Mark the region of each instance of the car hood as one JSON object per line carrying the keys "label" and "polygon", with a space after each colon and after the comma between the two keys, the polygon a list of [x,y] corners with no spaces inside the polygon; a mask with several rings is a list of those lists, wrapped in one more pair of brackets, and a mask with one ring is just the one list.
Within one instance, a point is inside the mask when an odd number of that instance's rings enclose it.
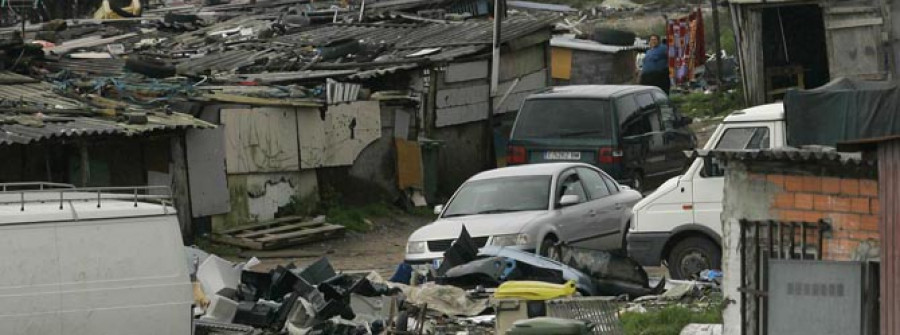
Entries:
{"label": "car hood", "polygon": [[443,218],[416,230],[409,238],[410,241],[440,240],[443,239],[456,239],[460,234],[463,226],[465,226],[470,235],[474,237],[489,236],[505,234],[515,234],[521,232],[523,228],[532,222],[548,215],[548,211],[524,211],[520,212],[475,215],[447,218]]}

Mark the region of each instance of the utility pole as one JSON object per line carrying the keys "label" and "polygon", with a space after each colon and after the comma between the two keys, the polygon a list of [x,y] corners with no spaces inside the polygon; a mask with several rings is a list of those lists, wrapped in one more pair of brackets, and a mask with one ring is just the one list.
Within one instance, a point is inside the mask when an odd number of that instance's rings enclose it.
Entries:
{"label": "utility pole", "polygon": [[493,17],[493,30],[492,49],[491,72],[489,97],[489,101],[487,111],[487,124],[485,137],[487,152],[486,158],[487,162],[487,167],[491,168],[496,167],[496,150],[494,147],[494,111],[495,107],[493,102],[494,97],[497,95],[499,83],[500,61],[501,33],[501,23],[505,13],[501,13],[501,2],[505,0],[494,0]]}
{"label": "utility pole", "polygon": [[716,78],[718,83],[717,90],[721,89],[723,82],[723,67],[721,55],[721,47],[720,30],[718,8],[718,0],[711,0],[711,7],[713,19],[714,39],[715,37],[714,45],[716,49],[715,51],[716,71]]}

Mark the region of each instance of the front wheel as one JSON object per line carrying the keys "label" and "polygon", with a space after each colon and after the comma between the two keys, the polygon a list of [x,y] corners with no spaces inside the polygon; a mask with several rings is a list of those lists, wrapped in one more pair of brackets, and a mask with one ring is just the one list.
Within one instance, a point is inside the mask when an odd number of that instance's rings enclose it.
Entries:
{"label": "front wheel", "polygon": [[539,251],[539,255],[553,260],[560,261],[561,258],[559,248],[557,245],[558,241],[554,236],[546,236],[540,245]]}
{"label": "front wheel", "polygon": [[638,172],[633,172],[631,180],[632,178],[631,186],[634,190],[642,194],[643,194],[645,185],[644,184],[644,178],[642,173]]}
{"label": "front wheel", "polygon": [[668,261],[669,270],[671,278],[681,280],[690,279],[697,275],[704,270],[711,269],[720,269],[721,265],[721,249],[714,243],[705,237],[690,237],[678,242],[669,254]]}

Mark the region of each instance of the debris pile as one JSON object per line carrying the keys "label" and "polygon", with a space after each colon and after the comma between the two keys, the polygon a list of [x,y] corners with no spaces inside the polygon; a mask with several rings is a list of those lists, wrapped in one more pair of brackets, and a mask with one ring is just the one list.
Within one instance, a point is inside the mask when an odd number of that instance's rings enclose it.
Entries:
{"label": "debris pile", "polygon": [[[443,262],[437,267],[401,264],[391,279],[386,281],[376,273],[352,274],[337,272],[325,257],[299,267],[292,263],[264,272],[257,271],[259,261],[254,258],[245,263],[236,264],[195,249],[188,249],[195,271],[196,328],[220,334],[383,334],[527,334],[536,330],[577,334],[623,334],[617,315],[623,311],[636,311],[669,303],[700,302],[718,288],[715,282],[672,281],[660,280],[652,285],[647,273],[631,259],[611,253],[558,246],[564,263],[512,248],[496,247],[477,248],[464,228],[460,236],[445,253]],[[705,276],[715,280],[721,273],[706,271]]]}

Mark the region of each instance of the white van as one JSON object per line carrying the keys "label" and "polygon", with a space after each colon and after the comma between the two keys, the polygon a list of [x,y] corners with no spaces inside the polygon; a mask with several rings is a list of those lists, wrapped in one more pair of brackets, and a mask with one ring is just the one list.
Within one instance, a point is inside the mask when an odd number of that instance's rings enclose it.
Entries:
{"label": "white van", "polygon": [[[696,158],[683,175],[671,178],[633,207],[629,231],[627,237],[627,249],[630,256],[645,266],[658,266],[665,260],[672,278],[683,279],[706,269],[721,269],[721,219],[724,179],[721,173],[711,173],[705,169],[703,158]],[[705,145],[704,150],[721,149],[762,149],[784,147],[786,142],[783,104],[778,103],[758,106],[735,112],[725,118]]]}
{"label": "white van", "polygon": [[172,204],[158,196],[149,195],[151,187],[78,189],[67,185],[40,183],[0,184],[0,262],[0,334],[64,335],[157,335],[161,334],[188,335],[192,333],[192,289],[180,230]]}

